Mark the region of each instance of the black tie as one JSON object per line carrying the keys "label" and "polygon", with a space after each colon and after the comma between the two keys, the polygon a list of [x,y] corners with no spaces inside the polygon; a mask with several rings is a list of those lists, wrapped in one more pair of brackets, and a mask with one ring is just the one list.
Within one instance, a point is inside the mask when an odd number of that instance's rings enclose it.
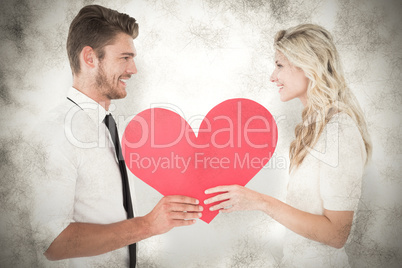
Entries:
{"label": "black tie", "polygon": [[[114,145],[119,164],[120,171],[122,179],[123,191],[123,204],[125,209],[127,213],[127,218],[129,219],[134,217],[131,197],[128,179],[126,165],[122,155],[116,123],[111,114],[105,116],[104,122],[108,129],[112,138]],[[134,268],[136,265],[136,243],[129,245],[130,264],[130,268]]]}

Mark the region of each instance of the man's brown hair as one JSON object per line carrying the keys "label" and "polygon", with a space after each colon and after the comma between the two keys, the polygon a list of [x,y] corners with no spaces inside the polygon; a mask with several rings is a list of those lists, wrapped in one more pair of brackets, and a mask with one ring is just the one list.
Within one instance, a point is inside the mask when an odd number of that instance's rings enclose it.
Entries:
{"label": "man's brown hair", "polygon": [[85,46],[89,46],[94,49],[97,57],[101,60],[104,56],[104,52],[103,48],[107,45],[112,44],[117,34],[121,33],[125,33],[129,35],[134,39],[138,36],[138,25],[135,19],[126,14],[120,13],[117,11],[97,5],[89,5],[82,8],[72,22],[70,26],[67,41],[67,50],[70,63],[73,74],[79,74],[80,70],[80,63],[79,56],[82,50]]}

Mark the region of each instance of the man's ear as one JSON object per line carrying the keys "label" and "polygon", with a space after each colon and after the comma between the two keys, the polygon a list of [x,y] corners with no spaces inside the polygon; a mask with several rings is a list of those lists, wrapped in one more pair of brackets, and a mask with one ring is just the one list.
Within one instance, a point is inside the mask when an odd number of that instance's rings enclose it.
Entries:
{"label": "man's ear", "polygon": [[81,61],[81,62],[84,66],[84,68],[88,68],[90,69],[95,68],[97,59],[95,52],[90,46],[87,46],[83,48],[80,55]]}

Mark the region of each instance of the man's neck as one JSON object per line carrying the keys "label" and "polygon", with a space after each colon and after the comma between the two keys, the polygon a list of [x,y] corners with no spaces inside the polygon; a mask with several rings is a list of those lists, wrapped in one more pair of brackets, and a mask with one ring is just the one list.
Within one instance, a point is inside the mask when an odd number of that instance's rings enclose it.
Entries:
{"label": "man's neck", "polygon": [[111,100],[99,93],[101,92],[97,87],[92,84],[84,83],[85,82],[80,82],[80,79],[75,78],[73,83],[73,87],[96,102],[100,105],[101,105],[107,112],[111,102]]}

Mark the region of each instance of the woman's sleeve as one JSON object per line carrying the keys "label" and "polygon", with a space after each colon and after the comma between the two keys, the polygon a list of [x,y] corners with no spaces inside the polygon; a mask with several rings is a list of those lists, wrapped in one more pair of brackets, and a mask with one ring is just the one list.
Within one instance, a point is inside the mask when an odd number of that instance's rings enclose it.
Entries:
{"label": "woman's sleeve", "polygon": [[366,158],[366,153],[364,144],[359,130],[353,121],[349,116],[343,115],[338,117],[338,120],[334,120],[326,125],[326,131],[321,135],[326,135],[325,144],[325,152],[324,156],[320,162],[320,190],[324,208],[328,210],[341,211],[352,211],[356,210],[361,194],[362,175]]}

